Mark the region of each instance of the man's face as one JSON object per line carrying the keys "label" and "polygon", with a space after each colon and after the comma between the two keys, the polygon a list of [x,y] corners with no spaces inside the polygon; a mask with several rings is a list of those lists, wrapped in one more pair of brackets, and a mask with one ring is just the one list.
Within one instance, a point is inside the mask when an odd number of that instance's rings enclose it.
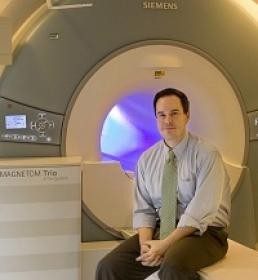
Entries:
{"label": "man's face", "polygon": [[156,110],[157,124],[159,131],[168,145],[173,146],[180,142],[183,137],[184,137],[186,129],[186,125],[189,119],[189,115],[184,113],[182,105],[180,99],[176,96],[165,96],[158,99],[156,106]]}

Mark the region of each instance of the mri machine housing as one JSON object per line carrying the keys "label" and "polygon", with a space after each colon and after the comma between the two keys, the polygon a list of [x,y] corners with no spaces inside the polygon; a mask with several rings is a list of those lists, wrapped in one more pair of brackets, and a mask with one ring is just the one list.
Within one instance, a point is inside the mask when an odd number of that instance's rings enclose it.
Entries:
{"label": "mri machine housing", "polygon": [[[198,111],[198,89],[207,95],[207,110],[214,113],[216,106],[225,108],[222,114],[216,114],[213,118],[220,119],[219,123],[223,122],[223,118],[230,119],[230,115],[226,116],[225,107],[231,115],[231,100],[240,111],[235,117],[239,123],[239,131],[235,128],[234,119],[231,120],[237,135],[241,141],[236,151],[237,157],[229,156],[225,158],[232,170],[238,174],[234,182],[232,198],[232,215],[231,238],[253,247],[258,238],[258,122],[258,97],[257,93],[258,83],[256,76],[258,64],[257,27],[256,23],[230,1],[219,0],[215,1],[174,1],[177,5],[177,9],[146,9],[143,1],[129,1],[111,0],[95,2],[92,8],[57,10],[47,10],[46,5],[38,1],[38,10],[27,24],[21,40],[14,53],[13,64],[5,68],[0,81],[0,126],[1,130],[0,141],[0,153],[1,157],[62,156],[80,154],[85,161],[100,161],[99,145],[101,128],[106,115],[115,103],[124,95],[138,89],[142,89],[140,70],[130,68],[123,64],[123,59],[146,48],[150,48],[150,55],[163,55],[162,48],[168,48],[168,58],[177,49],[179,60],[184,58],[183,52],[206,62],[219,72],[233,95],[228,100],[219,95],[220,105],[212,102],[216,92],[210,97],[204,88],[196,86],[198,80],[191,80],[191,72],[184,72],[184,67],[177,69],[183,72],[176,81],[169,74],[172,69],[176,73],[177,67],[160,60],[157,65],[149,60],[142,67],[151,74],[155,70],[165,69],[168,74],[167,80],[153,81],[152,75],[148,74],[144,82],[150,85],[148,89],[151,94],[156,89],[171,85],[177,85],[191,94],[191,87],[194,92],[193,103]],[[119,232],[105,225],[84,202],[83,206],[82,241],[103,240],[111,240],[119,237]],[[79,131],[69,134],[77,121],[78,127],[83,121],[88,135],[79,130],[83,136],[78,145],[78,151],[74,150],[74,139]],[[120,67],[117,72],[119,81],[117,88],[105,78],[113,71],[112,65],[116,67],[123,65],[127,75],[123,75]],[[75,109],[81,97],[86,102],[84,119]],[[223,144],[231,131],[223,131],[223,135],[218,137]],[[12,117],[20,116],[18,127],[13,127]],[[101,82],[103,86],[103,96],[97,94],[101,90],[95,86]],[[227,152],[218,139],[218,148],[222,149],[223,158]],[[97,117],[90,116],[90,107],[95,109]],[[220,89],[211,78],[211,88]],[[80,150],[80,145],[85,140],[85,149]],[[96,126],[90,126],[91,118],[96,122]],[[129,78],[136,84],[127,84]],[[105,80],[97,80],[100,76]],[[122,87],[123,83],[129,87]]]}

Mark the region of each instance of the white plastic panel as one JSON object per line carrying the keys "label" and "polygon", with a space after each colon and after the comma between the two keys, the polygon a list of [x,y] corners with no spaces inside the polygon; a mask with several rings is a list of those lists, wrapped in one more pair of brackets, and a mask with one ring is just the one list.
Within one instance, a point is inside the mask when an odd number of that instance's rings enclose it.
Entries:
{"label": "white plastic panel", "polygon": [[132,228],[133,196],[133,182],[123,170],[118,162],[107,162],[103,163],[99,162],[85,162],[83,164],[83,175],[82,196],[82,200],[91,212],[103,223],[109,228],[120,230],[122,228]]}

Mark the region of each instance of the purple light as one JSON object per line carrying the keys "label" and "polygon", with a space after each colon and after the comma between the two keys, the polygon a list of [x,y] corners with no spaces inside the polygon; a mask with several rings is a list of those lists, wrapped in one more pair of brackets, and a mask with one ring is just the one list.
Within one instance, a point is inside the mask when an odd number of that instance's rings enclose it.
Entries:
{"label": "purple light", "polygon": [[134,171],[138,159],[142,152],[159,140],[160,136],[157,130],[155,118],[152,105],[152,95],[148,93],[133,93],[121,99],[112,109],[107,116],[103,126],[101,137],[101,148],[102,160],[106,161],[111,160],[115,160],[119,161],[124,169]]}

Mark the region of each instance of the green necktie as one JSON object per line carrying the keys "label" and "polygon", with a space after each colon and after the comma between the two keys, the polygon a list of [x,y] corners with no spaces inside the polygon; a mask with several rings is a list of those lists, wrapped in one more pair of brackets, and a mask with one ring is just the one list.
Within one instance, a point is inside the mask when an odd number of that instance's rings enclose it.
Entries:
{"label": "green necktie", "polygon": [[175,159],[176,159],[174,153],[171,148],[168,153],[168,159],[165,161],[162,182],[162,205],[160,215],[161,224],[160,225],[160,239],[164,239],[166,237],[175,229],[176,225],[177,203],[177,169]]}

